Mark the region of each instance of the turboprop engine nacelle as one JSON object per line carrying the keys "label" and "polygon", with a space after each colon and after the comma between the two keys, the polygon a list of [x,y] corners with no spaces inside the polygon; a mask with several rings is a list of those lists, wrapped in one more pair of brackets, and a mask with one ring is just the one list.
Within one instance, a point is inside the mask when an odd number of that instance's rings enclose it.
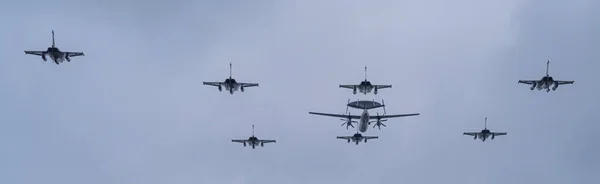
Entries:
{"label": "turboprop engine nacelle", "polygon": [[41,56],[44,61],[47,61],[47,59],[43,53],[42,56]]}
{"label": "turboprop engine nacelle", "polygon": [[378,88],[374,88],[374,94],[377,94],[378,92]]}
{"label": "turboprop engine nacelle", "polygon": [[242,85],[240,88],[241,92],[244,92],[244,87]]}
{"label": "turboprop engine nacelle", "polygon": [[493,135],[492,133],[491,139],[493,140],[495,137],[494,133]]}
{"label": "turboprop engine nacelle", "polygon": [[65,59],[69,62],[70,62],[70,58],[67,54],[67,56],[65,56]]}
{"label": "turboprop engine nacelle", "polygon": [[554,87],[552,89],[553,91],[557,89],[559,85],[558,86],[558,82],[554,82]]}
{"label": "turboprop engine nacelle", "polygon": [[264,147],[264,143],[262,141],[260,145],[262,146],[260,147]]}

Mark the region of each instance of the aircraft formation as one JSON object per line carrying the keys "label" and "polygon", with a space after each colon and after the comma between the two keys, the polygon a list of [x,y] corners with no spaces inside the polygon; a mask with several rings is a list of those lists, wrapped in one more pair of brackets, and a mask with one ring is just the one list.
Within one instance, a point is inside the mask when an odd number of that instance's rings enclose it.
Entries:
{"label": "aircraft formation", "polygon": [[[361,134],[366,132],[371,124],[373,129],[376,127],[381,131],[381,126],[387,127],[383,122],[387,121],[391,118],[414,116],[420,115],[420,113],[386,115],[385,104],[382,99],[382,103],[365,100],[358,100],[351,103],[349,99],[346,108],[346,114],[337,114],[314,112],[308,114],[340,118],[343,121],[342,126],[346,126],[346,130],[350,127],[358,129],[352,136],[338,136],[335,138],[345,140],[349,143],[353,142],[357,145],[361,142],[365,143],[370,139],[378,139],[378,136],[365,136]],[[44,51],[30,51],[24,50],[25,54],[41,56],[45,63],[48,55],[55,64],[59,65],[65,61],[70,62],[72,57],[81,56],[85,56],[83,52],[74,52],[62,51],[56,46],[55,41],[54,30],[52,30],[52,45]],[[575,81],[567,81],[555,80],[549,73],[549,67],[550,61],[548,60],[546,64],[546,75],[539,80],[519,80],[517,83],[531,85],[530,90],[536,89],[540,90],[544,89],[548,92],[556,90],[560,85],[573,84]],[[216,86],[220,92],[224,88],[232,95],[238,90],[244,93],[244,89],[250,87],[258,87],[259,83],[248,83],[238,82],[232,76],[232,64],[230,63],[229,77],[222,82],[203,82],[203,85]],[[339,85],[340,88],[352,89],[353,94],[361,93],[365,95],[372,93],[377,95],[379,89],[392,88],[392,85],[373,85],[367,78],[367,67],[365,67],[365,79],[358,84],[350,85]],[[497,136],[507,135],[507,132],[493,132],[487,128],[487,117],[485,117],[484,125],[484,129],[479,132],[464,132],[463,135],[472,136],[476,139],[478,138],[485,142],[488,138],[492,140]],[[242,143],[244,147],[250,146],[253,150],[258,146],[263,147],[265,143],[276,143],[276,140],[268,140],[258,139],[254,134],[254,125],[252,125],[252,135],[247,139],[233,139],[232,142],[237,143]],[[361,115],[353,115],[347,111],[349,107],[362,110]],[[370,114],[368,110],[383,108],[383,116],[378,112],[374,115]],[[358,125],[355,128],[354,124]]]}

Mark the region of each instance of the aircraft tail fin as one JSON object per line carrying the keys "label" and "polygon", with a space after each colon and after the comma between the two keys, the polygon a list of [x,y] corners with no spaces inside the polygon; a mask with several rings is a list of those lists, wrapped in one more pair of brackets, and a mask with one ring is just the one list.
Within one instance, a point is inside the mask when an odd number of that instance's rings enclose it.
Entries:
{"label": "aircraft tail fin", "polygon": [[55,47],[55,41],[54,30],[52,30],[52,47]]}
{"label": "aircraft tail fin", "polygon": [[365,81],[367,81],[367,66],[365,66]]}
{"label": "aircraft tail fin", "polygon": [[252,124],[252,137],[256,136],[255,135],[255,134],[254,131],[255,133],[254,128],[254,124]]}
{"label": "aircraft tail fin", "polygon": [[484,129],[487,129],[487,117],[485,117],[484,125]]}
{"label": "aircraft tail fin", "polygon": [[230,77],[229,77],[231,80],[232,76],[232,64],[230,61]]}
{"label": "aircraft tail fin", "polygon": [[547,62],[546,75],[546,76],[550,75],[548,74],[549,72],[549,61],[550,63],[549,59]]}

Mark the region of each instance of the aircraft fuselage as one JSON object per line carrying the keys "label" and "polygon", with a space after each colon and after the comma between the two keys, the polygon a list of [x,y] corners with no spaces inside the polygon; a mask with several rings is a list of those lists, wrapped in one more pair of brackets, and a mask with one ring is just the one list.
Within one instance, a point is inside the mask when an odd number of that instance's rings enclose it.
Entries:
{"label": "aircraft fuselage", "polygon": [[[61,52],[58,48],[54,47],[49,47],[45,53],[44,54],[44,55],[48,55],[52,61],[53,61],[57,64],[64,62],[65,59],[67,59],[67,61],[71,60],[65,57],[66,56],[64,52]],[[43,59],[46,60],[45,57],[46,56],[42,56]]]}
{"label": "aircraft fuselage", "polygon": [[552,77],[548,76],[545,76],[534,84],[533,83],[533,87],[537,87],[538,90],[547,89],[549,89],[551,85],[558,86],[555,82]]}
{"label": "aircraft fuselage", "polygon": [[[223,87],[225,87],[225,90],[230,92],[232,94],[240,89],[240,87],[239,83],[237,83],[235,79],[231,78],[227,78],[223,83]],[[221,87],[219,87],[219,90],[221,90]]]}
{"label": "aircraft fuselage", "polygon": [[367,131],[369,123],[370,118],[369,115],[368,111],[365,109],[361,115],[358,127],[359,131],[364,133],[365,132]]}
{"label": "aircraft fuselage", "polygon": [[354,93],[355,95],[357,90],[359,90],[357,91],[366,95],[368,93],[372,92],[373,90],[373,85],[369,82],[371,81],[364,80],[366,81],[362,81],[357,87],[359,89],[354,89]]}
{"label": "aircraft fuselage", "polygon": [[488,139],[491,134],[492,136],[492,134],[489,130],[485,129],[483,130],[479,133],[477,135],[475,138],[478,138],[482,140],[482,142],[483,142]]}

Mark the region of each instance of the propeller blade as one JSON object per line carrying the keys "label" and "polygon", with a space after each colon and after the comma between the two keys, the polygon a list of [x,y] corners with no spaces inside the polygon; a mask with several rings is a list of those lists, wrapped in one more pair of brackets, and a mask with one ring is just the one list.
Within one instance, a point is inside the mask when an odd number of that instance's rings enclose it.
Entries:
{"label": "propeller blade", "polygon": [[384,116],[386,114],[386,110],[384,100],[382,97],[382,105],[384,112]]}
{"label": "propeller blade", "polygon": [[385,124],[381,123],[382,126],[387,127]]}

